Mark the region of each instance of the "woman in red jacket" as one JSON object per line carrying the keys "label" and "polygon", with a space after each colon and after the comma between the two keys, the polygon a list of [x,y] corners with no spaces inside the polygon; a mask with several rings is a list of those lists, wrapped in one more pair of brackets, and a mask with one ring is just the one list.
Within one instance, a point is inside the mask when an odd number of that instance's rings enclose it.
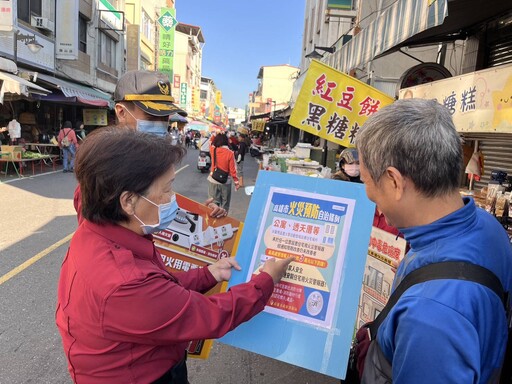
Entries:
{"label": "woman in red jacket", "polygon": [[[229,212],[229,210],[231,195],[231,177],[233,180],[237,191],[239,187],[239,181],[236,170],[236,164],[233,152],[229,148],[229,142],[227,137],[224,133],[216,135],[210,148],[212,163],[212,173],[208,176],[209,186],[208,193],[209,197],[214,199],[214,203]],[[217,167],[224,171],[229,173],[230,176],[224,184],[217,181],[212,177],[213,170]]]}
{"label": "woman in red jacket", "polygon": [[73,382],[83,384],[129,383],[133,384],[160,383],[187,384],[186,351],[189,341],[221,337],[263,310],[271,295],[274,287],[285,273],[292,259],[267,260],[258,275],[254,275],[249,282],[231,287],[229,291],[208,296],[202,295],[218,283],[230,279],[232,268],[241,270],[234,258],[223,258],[208,266],[171,274],[166,270],[161,255],[155,247],[152,234],[166,228],[176,217],[178,207],[173,189],[176,166],[185,154],[183,147],[172,145],[171,136],[162,137],[137,131],[113,127],[94,131],[85,140],[77,154],[76,173],[81,192],[83,220],[73,237],[61,268],[58,290],[56,321],[61,336],[70,374]]}

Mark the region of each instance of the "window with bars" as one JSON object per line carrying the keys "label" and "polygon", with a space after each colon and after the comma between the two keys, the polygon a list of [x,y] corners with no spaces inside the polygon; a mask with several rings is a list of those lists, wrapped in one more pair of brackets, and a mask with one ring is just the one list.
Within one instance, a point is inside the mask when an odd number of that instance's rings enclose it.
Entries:
{"label": "window with bars", "polygon": [[80,14],[79,17],[79,50],[82,52],[87,53],[87,21],[84,16]]}

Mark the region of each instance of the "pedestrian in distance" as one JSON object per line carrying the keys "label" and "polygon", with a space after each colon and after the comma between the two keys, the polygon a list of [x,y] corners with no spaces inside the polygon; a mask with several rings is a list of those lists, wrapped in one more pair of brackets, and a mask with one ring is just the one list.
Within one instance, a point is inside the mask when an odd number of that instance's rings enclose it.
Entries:
{"label": "pedestrian in distance", "polygon": [[[482,267],[491,272],[506,293],[512,291],[512,249],[506,233],[496,218],[476,206],[471,197],[460,197],[459,183],[463,161],[461,141],[447,108],[433,100],[405,99],[384,107],[366,121],[357,137],[361,176],[368,198],[375,202],[389,224],[398,227],[410,245],[410,249],[398,268],[392,288],[393,294],[423,267],[438,267],[443,274],[452,262],[464,263],[464,270]],[[497,382],[503,362],[508,332],[506,310],[498,289],[468,278],[449,277],[420,282],[406,288],[381,322],[377,330],[370,328],[374,337],[365,359],[363,353],[357,358],[363,383],[378,383],[382,382],[426,384],[437,383],[484,383]],[[357,334],[368,333],[363,327]],[[363,347],[369,340],[361,338]]]}
{"label": "pedestrian in distance", "polygon": [[236,154],[237,171],[237,175],[239,179],[239,183],[240,187],[244,187],[243,178],[244,159],[247,151],[247,147],[246,142],[245,140],[246,136],[245,134],[239,134],[239,141],[238,150]]}
{"label": "pedestrian in distance", "polygon": [[65,173],[74,171],[74,164],[76,151],[78,148],[78,141],[75,132],[72,127],[72,123],[69,121],[65,121],[60,129],[57,137],[57,141],[59,146],[62,151],[63,161],[63,172]]}
{"label": "pedestrian in distance", "polygon": [[[171,94],[171,85],[168,76],[158,71],[135,70],[127,72],[120,77],[114,92],[116,118],[120,129],[125,128],[161,136],[167,136],[169,115],[177,113],[185,117],[187,113],[176,106],[174,99]],[[219,207],[210,199],[203,203],[211,209],[210,216],[217,218],[227,216],[227,211]],[[77,185],[74,196],[74,207],[77,212],[78,222],[81,223],[81,204],[80,185]]]}
{"label": "pedestrian in distance", "polygon": [[203,295],[218,283],[229,280],[232,269],[241,270],[234,258],[223,258],[208,266],[174,274],[166,270],[161,257],[153,242],[152,233],[165,229],[176,216],[178,208],[173,190],[176,168],[186,152],[183,147],[173,145],[169,136],[163,137],[115,127],[110,127],[90,133],[77,154],[76,175],[82,191],[83,207],[83,221],[73,236],[69,249],[62,265],[58,287],[56,322],[61,336],[70,374],[73,382],[95,384],[128,383],[162,383],[187,384],[186,349],[189,341],[221,337],[263,310],[272,293],[274,287],[283,277],[292,258],[266,261],[257,275],[253,276],[249,282],[232,287],[229,291],[208,296]]}
{"label": "pedestrian in distance", "polygon": [[[215,137],[210,148],[210,153],[212,161],[212,165],[210,174],[207,179],[209,183],[208,192],[208,196],[220,207],[228,211],[229,211],[231,197],[231,179],[234,181],[235,190],[238,190],[240,186],[237,174],[234,153],[230,150],[227,136],[223,133],[219,133]],[[224,184],[213,178],[213,173],[216,167],[230,174]]]}
{"label": "pedestrian in distance", "polygon": [[357,149],[353,148],[345,148],[340,154],[339,166],[339,170],[332,176],[333,179],[345,181],[356,182],[361,183],[360,179],[359,158],[358,154]]}

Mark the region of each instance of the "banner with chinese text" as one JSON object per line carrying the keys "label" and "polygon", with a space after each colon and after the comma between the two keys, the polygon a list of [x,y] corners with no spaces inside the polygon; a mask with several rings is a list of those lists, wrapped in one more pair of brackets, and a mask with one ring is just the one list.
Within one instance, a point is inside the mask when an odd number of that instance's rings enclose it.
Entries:
{"label": "banner with chinese text", "polygon": [[434,99],[447,107],[452,115],[456,129],[460,132],[493,132],[512,133],[512,64],[483,70],[412,87],[401,89],[399,95],[400,99],[407,98],[414,98]]}
{"label": "banner with chinese text", "polygon": [[237,251],[237,259],[243,271],[234,271],[228,287],[248,281],[267,258],[285,258],[292,255],[295,259],[290,265],[284,278],[275,286],[274,291],[264,311],[226,335],[220,341],[234,346],[337,378],[344,378],[349,354],[375,205],[366,197],[364,185],[360,184],[267,171],[260,171],[248,211],[246,222],[240,243],[244,245]]}
{"label": "banner with chinese text", "polygon": [[404,239],[376,227],[372,227],[368,252],[360,297],[360,300],[355,328],[357,329],[366,323],[374,320],[382,310],[387,302],[391,293],[391,289],[395,274],[393,263],[401,261],[405,255],[406,243]]}
{"label": "banner with chinese text", "polygon": [[107,109],[83,109],[83,121],[84,125],[89,126],[107,126],[108,122]]}
{"label": "banner with chinese text", "polygon": [[175,17],[177,11],[173,8],[161,8],[161,15],[158,20],[159,28],[158,27],[159,36],[158,69],[169,76],[171,82],[173,79],[173,65],[174,51],[175,27],[178,23]]}
{"label": "banner with chinese text", "polygon": [[354,147],[358,130],[370,115],[375,113],[381,108],[393,102],[393,98],[370,86],[354,78],[336,70],[316,60],[312,60],[299,94],[298,98],[289,120],[289,124],[332,142],[348,147]]}
{"label": "banner with chinese text", "polygon": [[[164,263],[169,272],[185,272],[191,269],[199,268],[213,263],[222,258],[233,256],[236,252],[243,224],[238,220],[228,217],[215,219],[208,216],[209,209],[203,205],[176,193],[176,198],[179,209],[176,217],[166,230],[154,234],[155,246],[159,249]],[[198,340],[190,342],[187,352],[190,357],[207,358],[213,342],[212,340]],[[212,294],[226,291],[227,283],[215,285],[207,294]]]}

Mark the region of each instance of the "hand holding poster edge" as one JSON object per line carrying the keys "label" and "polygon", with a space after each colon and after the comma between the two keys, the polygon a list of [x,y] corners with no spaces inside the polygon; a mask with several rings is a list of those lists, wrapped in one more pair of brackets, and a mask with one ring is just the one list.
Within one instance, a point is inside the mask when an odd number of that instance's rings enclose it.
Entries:
{"label": "hand holding poster edge", "polygon": [[278,193],[281,189],[289,191],[289,195],[331,196],[355,201],[346,250],[347,257],[338,273],[338,295],[333,306],[331,325],[323,326],[293,318],[286,318],[273,313],[263,312],[220,339],[221,342],[338,378],[344,377],[347,364],[350,345],[353,333],[364,267],[375,205],[367,199],[363,185],[323,179],[315,179],[294,175],[271,172],[260,171],[259,175],[246,218],[246,229],[242,234],[240,242],[243,246],[238,251],[237,260],[242,267],[242,272],[234,271],[229,283],[229,287],[245,282],[252,275],[251,262],[254,266],[253,252],[258,242],[257,238],[264,218],[270,192],[279,184]]}

